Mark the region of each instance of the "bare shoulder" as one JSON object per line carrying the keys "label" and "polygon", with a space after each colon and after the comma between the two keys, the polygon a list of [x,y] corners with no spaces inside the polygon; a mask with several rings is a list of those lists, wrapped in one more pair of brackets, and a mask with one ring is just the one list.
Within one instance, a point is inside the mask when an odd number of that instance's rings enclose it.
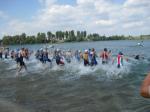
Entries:
{"label": "bare shoulder", "polygon": [[144,80],[141,86],[140,92],[141,96],[145,97],[146,98],[150,98],[150,73],[148,73],[148,74]]}

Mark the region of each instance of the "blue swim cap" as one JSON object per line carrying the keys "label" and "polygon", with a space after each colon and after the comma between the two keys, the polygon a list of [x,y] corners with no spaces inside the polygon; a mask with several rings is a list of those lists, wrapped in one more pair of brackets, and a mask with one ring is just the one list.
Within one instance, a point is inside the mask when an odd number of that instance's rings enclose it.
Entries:
{"label": "blue swim cap", "polygon": [[19,51],[19,48],[16,50]]}

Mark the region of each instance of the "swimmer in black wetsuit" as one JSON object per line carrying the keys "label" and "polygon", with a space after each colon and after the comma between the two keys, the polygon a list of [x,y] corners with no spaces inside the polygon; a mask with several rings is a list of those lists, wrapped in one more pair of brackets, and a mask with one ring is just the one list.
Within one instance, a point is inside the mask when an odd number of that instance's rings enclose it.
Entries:
{"label": "swimmer in black wetsuit", "polygon": [[24,66],[25,70],[27,70],[26,64],[25,64],[23,60],[23,56],[20,52],[20,58],[19,56],[18,61],[20,65],[20,67],[18,71],[19,73],[21,71]]}
{"label": "swimmer in black wetsuit", "polygon": [[4,58],[3,57],[3,53],[0,49],[0,59]]}

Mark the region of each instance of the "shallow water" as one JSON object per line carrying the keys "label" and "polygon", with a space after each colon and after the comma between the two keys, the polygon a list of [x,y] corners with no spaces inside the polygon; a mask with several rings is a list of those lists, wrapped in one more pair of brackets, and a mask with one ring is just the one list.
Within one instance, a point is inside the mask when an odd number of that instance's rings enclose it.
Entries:
{"label": "shallow water", "polygon": [[[113,65],[102,65],[98,59],[99,64],[95,67],[84,67],[82,63],[80,64],[74,61],[70,64],[66,64],[65,66],[56,66],[53,62],[53,66],[51,68],[49,64],[43,65],[36,60],[32,56],[29,62],[26,62],[28,68],[28,72],[23,71],[17,75],[15,62],[6,60],[0,61],[0,112],[150,112],[150,100],[144,98],[139,95],[139,91],[141,83],[144,78],[150,70],[150,41],[144,41],[144,47],[135,46],[139,41],[105,41],[103,42],[93,42],[71,43],[60,44],[55,46],[59,48],[68,49],[79,49],[84,50],[85,48],[94,47],[98,52],[105,47],[112,50],[113,54],[116,55],[121,50],[130,60],[124,64],[124,65],[121,69],[117,69],[115,64]],[[144,55],[145,59],[144,60],[136,61],[131,56],[137,54]],[[27,45],[23,47],[28,47],[34,50],[43,47],[43,45]],[[19,46],[9,46],[12,48],[21,47]]]}

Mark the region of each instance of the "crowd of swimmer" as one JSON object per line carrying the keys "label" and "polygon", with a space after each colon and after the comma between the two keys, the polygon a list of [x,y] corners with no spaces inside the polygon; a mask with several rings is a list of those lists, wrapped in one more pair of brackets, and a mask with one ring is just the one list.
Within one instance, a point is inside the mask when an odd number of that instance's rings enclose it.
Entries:
{"label": "crowd of swimmer", "polygon": [[[3,59],[3,54],[5,59],[9,58],[8,57],[9,54],[11,58],[14,59],[19,67],[18,72],[20,72],[24,67],[27,71],[26,63],[25,65],[24,59],[28,61],[30,56],[33,54],[34,54],[36,59],[40,61],[40,62],[44,64],[48,62],[48,63],[52,64],[53,61],[55,61],[57,65],[65,65],[65,63],[71,63],[72,59],[74,59],[75,58],[77,62],[85,64],[83,65],[86,66],[94,66],[98,65],[98,63],[97,58],[101,58],[102,62],[101,63],[103,64],[114,63],[114,58],[112,58],[111,54],[111,50],[108,51],[107,47],[106,49],[105,47],[101,53],[100,51],[99,57],[97,54],[95,49],[94,48],[90,49],[87,49],[83,52],[82,52],[79,50],[74,51],[74,52],[71,50],[65,50],[55,49],[50,52],[48,48],[42,48],[38,50],[34,53],[33,51],[29,51],[28,48],[20,48],[22,49],[12,50],[10,51],[9,49],[3,50],[5,51],[0,50],[0,58]],[[117,67],[120,68],[123,64],[124,56],[122,52],[119,52],[117,55],[116,60],[117,58]]]}
{"label": "crowd of swimmer", "polygon": [[29,56],[33,53],[29,52],[30,51],[26,48],[19,49],[15,50],[11,50],[10,52],[9,48],[5,48],[7,49],[2,49],[4,50],[0,49],[0,59],[3,60],[3,54],[5,59],[6,59],[10,58],[7,56],[10,56],[12,60],[13,59],[16,61],[17,65],[18,69],[19,67],[18,72],[20,72],[23,67],[27,70],[26,63],[25,65],[24,59],[29,60]]}

